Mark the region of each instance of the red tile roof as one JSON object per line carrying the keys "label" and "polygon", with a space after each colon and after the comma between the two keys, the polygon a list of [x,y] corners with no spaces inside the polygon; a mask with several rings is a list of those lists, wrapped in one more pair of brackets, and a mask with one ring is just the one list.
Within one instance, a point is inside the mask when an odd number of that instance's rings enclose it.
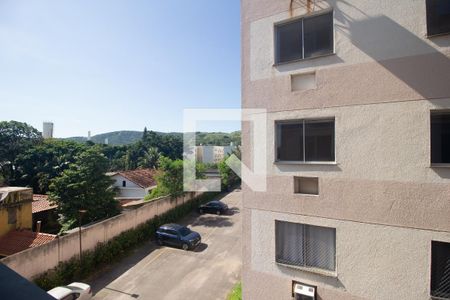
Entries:
{"label": "red tile roof", "polygon": [[48,199],[48,195],[42,194],[33,194],[33,201],[43,200],[47,200]]}
{"label": "red tile roof", "polygon": [[46,195],[37,194],[33,194],[32,211],[32,213],[36,213],[38,212],[50,210],[56,208],[57,206],[56,204],[52,203],[48,200],[48,196]]}
{"label": "red tile roof", "polygon": [[156,179],[154,178],[156,174],[156,170],[152,169],[135,169],[137,170],[121,171],[117,172],[117,174],[119,174],[140,186],[143,188],[147,188],[156,185]]}
{"label": "red tile roof", "polygon": [[34,232],[27,230],[17,231],[19,230],[12,230],[2,237],[0,239],[0,255],[6,256],[11,255],[18,252],[45,244],[55,239],[56,235],[41,233]]}

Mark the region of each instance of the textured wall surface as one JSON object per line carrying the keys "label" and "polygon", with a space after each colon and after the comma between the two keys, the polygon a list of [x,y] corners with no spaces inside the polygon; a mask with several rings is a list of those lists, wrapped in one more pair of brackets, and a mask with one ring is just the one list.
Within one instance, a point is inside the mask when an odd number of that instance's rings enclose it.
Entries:
{"label": "textured wall surface", "polygon": [[[430,166],[430,110],[450,109],[450,35],[426,38],[425,0],[378,1],[362,0],[312,0],[311,14],[333,9],[334,17],[335,49],[332,55],[279,65],[274,65],[274,23],[307,15],[307,1],[297,0],[243,0],[241,4],[242,36],[242,107],[247,108],[266,108],[268,112],[267,128],[268,136],[266,145],[257,145],[267,149],[267,192],[251,192],[244,184],[244,239],[243,294],[245,299],[291,299],[292,280],[318,285],[318,299],[430,299],[430,249],[432,240],[450,241],[450,168]],[[274,219],[288,220],[337,228],[337,277],[330,277],[276,265],[274,254]],[[336,161],[332,164],[292,164],[275,162],[275,122],[279,120],[322,118],[332,116],[335,120],[335,143]],[[319,196],[294,195],[293,176],[313,176],[319,178]],[[316,88],[292,92],[291,75],[314,73]],[[251,147],[252,127],[243,123],[243,161],[251,167],[253,157]]]}
{"label": "textured wall surface", "polygon": [[[349,292],[353,296],[370,299],[427,299],[429,294],[431,254],[431,240],[450,242],[450,232],[429,231],[378,225],[288,214],[271,212],[259,210],[253,210],[251,214],[251,246],[252,250],[250,259],[252,271],[280,277],[287,285],[294,280],[319,286],[319,294],[328,289],[330,294],[335,290],[341,293]],[[281,220],[336,228],[336,277],[330,277],[303,271],[289,267],[278,265],[275,261],[275,220]],[[286,296],[279,299],[288,299],[289,289],[282,291]],[[259,286],[258,282],[254,282],[253,286]]]}

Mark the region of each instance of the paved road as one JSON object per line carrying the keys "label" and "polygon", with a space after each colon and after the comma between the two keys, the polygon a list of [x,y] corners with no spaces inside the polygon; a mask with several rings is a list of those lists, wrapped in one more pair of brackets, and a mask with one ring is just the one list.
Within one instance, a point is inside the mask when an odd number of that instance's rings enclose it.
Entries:
{"label": "paved road", "polygon": [[231,212],[225,216],[192,214],[180,222],[199,232],[202,237],[202,243],[193,251],[184,251],[180,249],[165,247],[160,247],[153,242],[149,242],[118,264],[113,267],[91,283],[95,294],[94,299],[148,299],[161,300],[168,299],[172,300],[183,299],[210,300],[217,299],[224,300],[235,283],[239,280],[241,271],[241,216],[240,211],[242,202],[240,190],[236,190],[221,199],[231,208]]}

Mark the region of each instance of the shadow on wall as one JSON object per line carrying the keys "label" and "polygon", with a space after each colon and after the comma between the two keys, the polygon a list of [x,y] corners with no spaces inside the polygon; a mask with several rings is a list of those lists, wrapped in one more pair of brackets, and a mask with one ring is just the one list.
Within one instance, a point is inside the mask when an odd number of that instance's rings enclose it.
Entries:
{"label": "shadow on wall", "polygon": [[[301,278],[308,281],[313,282],[320,282],[338,289],[345,289],[345,287],[341,281],[336,277],[330,277],[312,273],[310,272],[302,272]],[[295,278],[299,276],[299,271],[296,269],[287,266],[279,265],[277,263],[277,268],[284,274],[288,276],[288,277]]]}
{"label": "shadow on wall", "polygon": [[275,164],[275,166],[278,170],[284,174],[284,173],[291,172],[306,172],[304,173],[313,172],[311,173],[318,172],[338,172],[343,170],[337,165],[319,164],[286,164],[278,163],[280,164]]}
{"label": "shadow on wall", "polygon": [[[385,15],[381,15],[373,17],[369,16],[355,5],[343,0],[327,1],[334,8],[335,26],[336,30],[349,39],[354,46],[376,61],[387,70],[426,99],[449,97],[450,85],[447,80],[450,76],[450,61],[448,57],[440,52],[431,45]],[[312,59],[276,66],[277,71],[288,72],[302,68],[328,66],[344,62],[338,54],[322,57],[318,60]],[[430,42],[440,47],[450,47],[450,38],[446,36],[429,37]],[[319,11],[329,6],[323,6],[321,1],[314,1],[314,6],[311,11]],[[302,0],[294,0],[295,8],[306,6],[306,2]],[[423,4],[423,12],[425,15],[425,4]],[[416,56],[415,61],[410,58]]]}
{"label": "shadow on wall", "polygon": [[436,174],[442,178],[450,179],[450,169],[447,167],[433,167],[432,169]]}
{"label": "shadow on wall", "polygon": [[317,67],[324,66],[328,66],[336,64],[343,63],[344,61],[337,55],[330,55],[326,56],[322,56],[319,60],[313,58],[311,59],[302,60],[297,62],[293,62],[285,64],[276,65],[275,68],[280,72],[284,72],[297,71],[302,68]]}
{"label": "shadow on wall", "polygon": [[[343,25],[336,25],[336,29],[349,38],[353,44],[363,52],[375,60],[383,67],[426,99],[448,97],[450,90],[450,85],[448,79],[450,76],[450,59],[423,40],[415,35],[393,20],[384,15],[373,17],[369,17],[363,12],[354,6],[345,1],[335,1],[335,19]],[[355,20],[338,8],[343,5],[351,6],[363,18],[360,20]],[[450,46],[450,39],[441,37],[429,39],[439,46]],[[397,59],[387,59],[385,58],[402,57]],[[411,56],[415,56],[415,60],[411,59]]]}
{"label": "shadow on wall", "polygon": [[[286,72],[297,71],[301,69],[313,67],[328,66],[345,62],[337,55],[326,55],[328,56],[323,56],[318,59],[307,59],[301,60],[297,62],[292,62],[285,64],[280,64],[273,66],[280,72]],[[305,9],[310,12],[315,12],[323,10],[329,8],[333,1],[315,0],[290,0],[289,3],[289,10],[291,14],[291,17],[293,17],[293,11],[300,8]],[[327,3],[330,2],[330,4]]]}

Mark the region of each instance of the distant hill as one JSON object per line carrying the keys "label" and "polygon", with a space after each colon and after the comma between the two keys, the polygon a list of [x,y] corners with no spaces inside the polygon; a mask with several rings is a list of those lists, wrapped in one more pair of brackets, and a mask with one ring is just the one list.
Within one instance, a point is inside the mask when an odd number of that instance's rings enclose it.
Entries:
{"label": "distant hill", "polygon": [[[129,144],[133,143],[142,138],[143,132],[137,131],[116,131],[112,132],[95,135],[91,137],[91,141],[95,143],[105,143],[105,140],[108,139],[108,144],[113,145],[122,145]],[[71,137],[66,139],[79,142],[86,142],[88,137]]]}
{"label": "distant hill", "polygon": [[217,132],[197,132],[196,137],[196,144],[199,145],[210,145],[225,146],[230,145],[231,142],[235,145],[240,145],[241,143],[241,133],[240,131],[236,131],[234,132],[229,133]]}
{"label": "distant hill", "polygon": [[[239,131],[229,133],[217,132],[197,132],[196,137],[196,145],[223,145],[221,146],[229,145],[231,141],[236,145],[241,145],[241,132]],[[115,132],[102,133],[91,137],[91,141],[95,143],[105,143],[105,139],[108,139],[108,144],[113,145],[122,145],[131,144],[141,139],[143,135],[143,131],[113,131]],[[87,137],[81,137],[70,137],[65,139],[83,143],[87,141]],[[176,132],[162,133],[164,132],[157,132],[158,134],[165,135],[170,135],[182,137],[182,133]]]}

